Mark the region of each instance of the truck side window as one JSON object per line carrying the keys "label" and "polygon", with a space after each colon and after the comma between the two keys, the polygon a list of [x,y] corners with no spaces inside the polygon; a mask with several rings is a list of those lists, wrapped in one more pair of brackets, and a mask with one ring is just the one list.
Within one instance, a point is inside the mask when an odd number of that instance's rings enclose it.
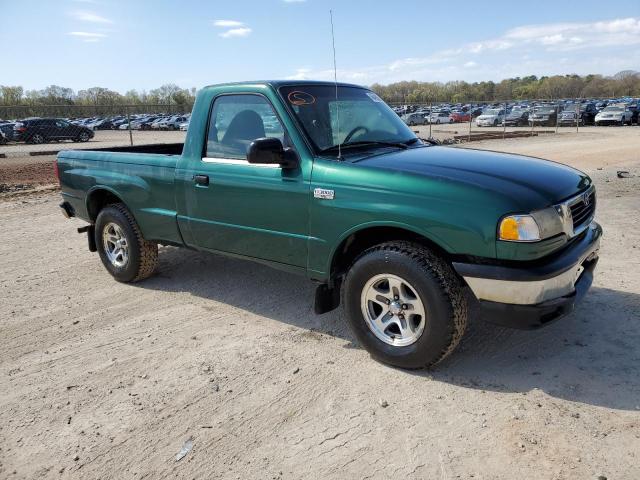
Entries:
{"label": "truck side window", "polygon": [[207,157],[218,158],[246,159],[247,150],[251,142],[257,138],[270,137],[278,138],[285,144],[285,138],[284,130],[270,103],[262,96],[249,94],[219,96],[214,103],[209,123],[206,153]]}

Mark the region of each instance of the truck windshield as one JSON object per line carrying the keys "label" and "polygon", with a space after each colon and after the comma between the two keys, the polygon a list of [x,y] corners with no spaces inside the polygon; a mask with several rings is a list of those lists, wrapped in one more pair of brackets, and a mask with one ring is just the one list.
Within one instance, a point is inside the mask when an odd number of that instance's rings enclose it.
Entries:
{"label": "truck windshield", "polygon": [[371,148],[416,143],[417,138],[396,113],[381,100],[375,93],[360,87],[338,86],[336,99],[336,87],[332,85],[293,85],[279,88],[280,93],[301,126],[317,152],[331,151],[340,144],[344,147],[350,144],[359,148]]}

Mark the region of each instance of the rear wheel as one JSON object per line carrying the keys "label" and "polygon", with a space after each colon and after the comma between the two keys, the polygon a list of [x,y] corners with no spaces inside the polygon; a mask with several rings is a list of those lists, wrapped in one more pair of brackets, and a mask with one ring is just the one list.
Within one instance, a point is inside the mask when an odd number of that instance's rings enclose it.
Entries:
{"label": "rear wheel", "polygon": [[390,242],[373,247],[364,252],[352,265],[345,280],[343,294],[345,307],[349,324],[356,337],[372,356],[381,361],[398,367],[414,369],[432,366],[439,362],[454,350],[463,335],[467,321],[467,304],[460,281],[448,264],[429,250],[419,245],[407,242]]}
{"label": "rear wheel", "polygon": [[110,205],[101,210],[96,220],[95,231],[95,240],[101,260],[105,267],[114,278],[121,282],[136,282],[147,278],[152,275],[157,264],[158,251],[157,244],[144,239],[135,220],[127,208],[122,203]]}
{"label": "rear wheel", "polygon": [[42,134],[36,133],[37,134],[33,134],[30,139],[30,143],[37,144],[42,144],[46,142],[46,139]]}

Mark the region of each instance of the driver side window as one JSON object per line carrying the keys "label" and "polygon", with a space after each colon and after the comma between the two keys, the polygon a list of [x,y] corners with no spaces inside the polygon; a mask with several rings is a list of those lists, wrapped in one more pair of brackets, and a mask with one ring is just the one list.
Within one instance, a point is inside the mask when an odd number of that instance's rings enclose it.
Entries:
{"label": "driver side window", "polygon": [[271,105],[264,97],[253,94],[241,94],[237,95],[223,95],[215,99],[209,123],[206,153],[206,157],[217,158],[246,159],[247,149],[253,140],[266,137],[277,138],[285,145],[285,138],[284,130]]}

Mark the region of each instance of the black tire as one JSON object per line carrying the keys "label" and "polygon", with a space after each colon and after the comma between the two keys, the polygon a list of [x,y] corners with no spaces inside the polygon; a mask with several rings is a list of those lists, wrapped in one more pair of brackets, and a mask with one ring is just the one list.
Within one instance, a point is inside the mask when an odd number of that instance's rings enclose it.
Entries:
{"label": "black tire", "polygon": [[[351,329],[359,341],[374,358],[382,362],[402,368],[415,369],[433,366],[441,361],[455,349],[463,335],[467,324],[467,304],[461,281],[446,262],[425,247],[412,243],[399,241],[381,244],[366,250],[354,261],[344,281],[343,302]],[[426,314],[424,329],[415,342],[406,346],[396,346],[386,343],[376,336],[366,322],[362,309],[361,298],[365,286],[371,279],[380,274],[390,274],[406,279],[413,287],[416,294],[424,305]]]}
{"label": "black tire", "polygon": [[[106,269],[119,282],[135,282],[146,279],[152,275],[157,265],[158,253],[157,244],[144,239],[136,222],[129,210],[122,203],[108,205],[100,211],[96,220],[95,229],[95,242],[102,262]],[[128,248],[128,260],[123,266],[119,267],[113,264],[107,255],[105,243],[103,239],[103,232],[110,223],[115,223],[123,232]]]}
{"label": "black tire", "polygon": [[89,133],[84,131],[82,132],[80,132],[75,141],[80,142],[87,142],[89,141],[91,137]]}
{"label": "black tire", "polygon": [[29,142],[30,143],[37,144],[41,144],[46,143],[47,139],[43,135],[39,133],[35,133],[30,137]]}

